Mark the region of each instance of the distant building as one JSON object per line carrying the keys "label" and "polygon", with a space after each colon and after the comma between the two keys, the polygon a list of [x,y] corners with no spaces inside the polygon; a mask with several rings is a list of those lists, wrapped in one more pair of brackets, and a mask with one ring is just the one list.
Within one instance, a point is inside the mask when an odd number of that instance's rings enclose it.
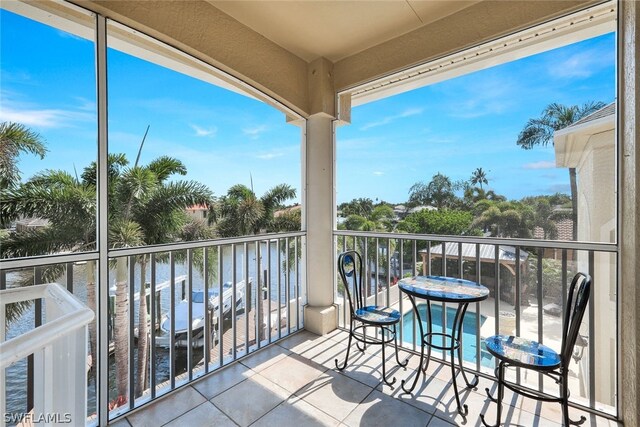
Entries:
{"label": "distant building", "polygon": [[201,204],[197,204],[199,205],[194,205],[189,207],[185,209],[186,213],[192,218],[198,220],[203,220],[207,218],[209,208],[207,205]]}
{"label": "distant building", "polygon": [[15,226],[17,232],[21,232],[36,229],[45,227],[50,224],[47,219],[39,218],[25,218],[17,221]]}
{"label": "distant building", "polygon": [[279,210],[274,212],[274,217],[276,218],[287,213],[292,213],[298,211],[300,211],[302,207],[300,204],[296,204],[296,205]]}

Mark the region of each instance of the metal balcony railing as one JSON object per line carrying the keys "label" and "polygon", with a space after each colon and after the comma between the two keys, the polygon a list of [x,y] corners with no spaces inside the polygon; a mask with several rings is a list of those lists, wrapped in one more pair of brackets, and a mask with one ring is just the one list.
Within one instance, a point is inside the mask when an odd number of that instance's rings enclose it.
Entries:
{"label": "metal balcony railing", "polygon": [[[62,423],[79,423],[86,418],[87,389],[86,384],[87,349],[87,326],[94,316],[93,312],[66,290],[54,283],[0,291],[0,414],[0,426],[4,426],[8,423],[29,422],[40,425],[58,425]],[[6,406],[5,373],[7,367],[25,358],[30,358],[33,372],[32,377],[33,405],[27,412],[8,414]],[[28,301],[37,301],[39,305],[43,305],[43,314],[40,325],[29,331],[5,341],[6,335],[5,315],[8,304],[24,303]]]}
{"label": "metal balcony railing", "polygon": [[[563,317],[562,310],[566,305],[567,287],[576,271],[588,272],[593,278],[593,292],[574,352],[570,375],[571,402],[574,406],[615,417],[617,410],[616,384],[617,378],[617,250],[614,244],[506,239],[474,237],[340,231],[334,232],[337,254],[354,248],[363,255],[365,272],[363,276],[369,303],[393,306],[403,314],[399,336],[403,348],[409,351],[419,351],[418,329],[411,306],[395,285],[400,278],[416,275],[442,275],[462,278],[482,283],[492,291],[488,300],[469,306],[463,327],[463,356],[466,367],[491,378],[497,362],[484,350],[482,338],[498,333],[525,336],[560,350]],[[509,380],[551,394],[557,394],[557,385],[525,370],[515,370],[509,373]],[[451,326],[456,308],[442,304],[431,308],[436,315],[431,323],[434,331]],[[336,302],[340,308],[339,322],[342,327],[348,326],[349,317],[340,280],[336,277]],[[435,356],[444,360],[448,354],[435,352]]]}
{"label": "metal balcony railing", "polygon": [[[90,355],[88,378],[79,389],[85,392],[85,419],[87,424],[95,424],[98,409],[108,410],[110,419],[118,417],[202,376],[303,328],[303,307],[307,300],[301,265],[305,232],[295,232],[111,250],[108,254],[109,279],[107,301],[107,323],[108,351],[101,351],[95,322],[89,325],[89,338],[83,338]],[[99,258],[97,254],[89,253],[3,261],[0,273],[0,288],[14,293],[17,286],[37,284],[55,276],[72,293],[94,310],[100,287],[97,283]],[[25,361],[7,371],[7,395],[5,412],[9,415],[27,413],[33,408],[37,393],[37,364]],[[23,314],[9,326],[9,334],[22,330],[30,333],[43,323],[50,310],[37,302],[23,308]],[[97,399],[99,368],[106,364],[108,368],[108,396]],[[140,370],[140,363],[146,360],[146,367]],[[146,315],[140,316],[141,302]],[[146,336],[146,352],[142,344]],[[31,285],[22,289],[36,289]]]}

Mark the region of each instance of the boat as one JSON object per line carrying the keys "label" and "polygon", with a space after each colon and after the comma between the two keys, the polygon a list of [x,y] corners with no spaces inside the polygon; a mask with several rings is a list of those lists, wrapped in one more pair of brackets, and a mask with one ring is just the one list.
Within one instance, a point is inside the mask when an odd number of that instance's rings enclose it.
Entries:
{"label": "boat", "polygon": [[[203,290],[193,290],[190,300],[186,298],[179,302],[175,307],[174,342],[175,347],[188,347],[189,305],[191,302],[191,347],[203,347],[205,342],[204,326],[205,322],[205,296]],[[219,319],[219,288],[208,289],[207,306],[211,323],[211,330],[213,342],[217,341],[217,326]],[[156,345],[162,347],[170,347],[171,317],[168,313],[163,316],[160,326],[161,334],[156,337]],[[232,304],[233,286],[232,282],[225,282],[223,286],[222,305],[222,319],[232,316]],[[236,283],[236,296],[235,300],[236,312],[243,310],[245,306],[245,280]]]}

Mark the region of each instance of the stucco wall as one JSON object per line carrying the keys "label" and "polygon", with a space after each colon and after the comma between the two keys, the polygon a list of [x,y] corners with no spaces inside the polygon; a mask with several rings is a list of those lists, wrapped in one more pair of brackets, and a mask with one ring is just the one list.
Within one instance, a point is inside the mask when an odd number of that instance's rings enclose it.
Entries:
{"label": "stucco wall", "polygon": [[204,1],[103,1],[75,0],[78,5],[97,12],[147,34],[182,50],[241,79],[301,113],[308,112],[307,63]]}
{"label": "stucco wall", "polygon": [[[615,174],[615,131],[611,130],[590,136],[580,148],[581,157],[577,165],[578,191],[578,241],[615,242],[616,208]],[[607,253],[594,253],[593,277],[594,291],[592,303],[595,307],[594,326],[595,365],[596,400],[615,407],[616,377],[617,363],[615,359],[616,350],[617,328],[610,322],[616,315],[616,261],[614,255]],[[578,257],[580,271],[589,271],[588,252],[580,251]]]}
{"label": "stucco wall", "polygon": [[[304,115],[315,113],[309,94],[310,66],[304,61],[202,0],[170,1],[136,1],[74,0],[77,4],[130,26],[195,56],[244,80]],[[576,10],[595,1],[484,1],[419,29],[339,61],[333,68],[334,91],[382,76],[396,70],[472,46]],[[333,114],[333,106],[328,106],[326,113]],[[333,64],[327,63],[324,68],[331,69]]]}
{"label": "stucco wall", "polygon": [[336,89],[341,90],[408,67],[431,59],[435,59],[532,26],[585,7],[596,2],[592,1],[483,1],[450,16],[337,62],[334,68]]}

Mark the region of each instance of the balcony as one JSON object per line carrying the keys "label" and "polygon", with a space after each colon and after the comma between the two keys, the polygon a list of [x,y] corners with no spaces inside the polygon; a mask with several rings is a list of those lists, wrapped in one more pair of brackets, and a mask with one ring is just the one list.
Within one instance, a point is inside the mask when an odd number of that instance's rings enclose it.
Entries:
{"label": "balcony", "polygon": [[[446,2],[300,2],[299,9],[286,2],[255,2],[253,6],[210,0],[151,2],[79,1],[4,2],[1,7],[83,43],[88,93],[95,94],[76,116],[93,126],[78,145],[66,134],[61,146],[87,146],[86,158],[93,162],[81,204],[87,215],[72,219],[65,207],[56,213],[66,220],[61,235],[86,224],[86,232],[65,246],[0,260],[0,290],[56,282],[92,310],[96,319],[88,325],[88,381],[74,391],[86,397],[86,406],[71,422],[78,425],[192,425],[315,424],[354,425],[396,423],[423,425],[477,425],[484,411],[492,421],[495,409],[484,396],[484,387],[493,388],[494,361],[482,347],[482,338],[498,332],[528,336],[557,349],[567,286],[575,271],[589,272],[596,281],[572,361],[570,379],[572,415],[586,414],[589,425],[635,425],[638,421],[638,276],[639,206],[637,130],[638,7],[635,2]],[[616,30],[616,96],[607,143],[607,190],[580,200],[607,209],[607,226],[596,239],[574,233],[577,242],[439,235],[343,231],[336,228],[337,174],[336,126],[351,123],[352,107],[601,34]],[[115,76],[123,76],[129,89],[154,79],[116,64],[121,53],[262,103],[282,114],[278,118],[296,126],[296,164],[301,204],[301,225],[291,233],[263,234],[260,227],[225,238],[171,236],[161,241],[115,245],[107,238],[115,221],[109,158],[119,143],[134,147],[132,136],[117,132],[118,103],[136,109],[136,102],[112,97],[118,93]],[[471,412],[465,421],[456,414],[446,355],[434,351],[427,377],[412,396],[380,384],[380,355],[371,348],[353,358],[344,374],[335,371],[334,359],[343,357],[348,311],[336,271],[336,255],[347,249],[360,250],[366,261],[367,299],[397,308],[403,314],[399,337],[402,352],[411,359],[408,370],[394,370],[397,381],[412,377],[417,363],[416,324],[407,300],[398,292],[397,280],[411,274],[440,274],[478,281],[491,288],[491,298],[469,308],[470,325],[465,326],[465,367],[482,378],[478,388],[461,393]],[[60,394],[60,387],[43,391],[36,378],[42,367],[26,356],[2,371],[7,384],[0,399],[14,420],[37,410],[38,396]],[[513,425],[555,425],[560,418],[558,404],[539,404],[507,394],[506,422]],[[47,308],[35,296],[6,338],[46,324]],[[514,372],[509,380],[551,394],[557,387],[541,377]],[[181,125],[199,137],[214,137],[218,127],[202,128],[191,122],[192,109],[178,106],[187,118]],[[575,167],[578,151],[572,148],[579,139],[565,135],[566,167]],[[35,109],[24,103],[26,110],[44,113],[43,126],[54,126],[58,107]],[[233,169],[229,154],[216,169],[204,155],[208,177]],[[179,106],[164,90],[184,88],[160,82],[152,92]],[[236,131],[249,139],[264,127],[250,128],[241,120]],[[393,176],[403,164],[401,159],[389,159],[387,178]],[[438,325],[448,325],[450,307],[440,306]],[[164,155],[180,150],[171,141],[158,150]],[[28,199],[27,210],[36,211],[41,204]],[[58,70],[35,53],[45,69]],[[31,39],[26,29],[14,39]],[[395,15],[393,32],[384,27]],[[588,179],[580,180],[582,187],[593,188]],[[308,8],[326,7],[327,15]],[[177,128],[172,116],[164,125]],[[56,77],[41,87],[55,86]],[[280,155],[264,152],[265,160]],[[83,362],[75,370],[86,373]],[[328,22],[315,25],[323,15]],[[49,362],[48,373],[58,369]]]}
{"label": "balcony", "polygon": [[[180,424],[193,417],[228,417],[241,425],[278,420],[271,417],[311,417],[322,423],[356,424],[380,417],[376,411],[410,411],[419,425],[434,416],[433,422],[463,423],[455,411],[449,369],[441,364],[447,356],[434,351],[428,379],[410,396],[380,384],[380,357],[373,348],[353,358],[344,376],[335,370],[334,359],[343,357],[346,342],[344,328],[321,337],[304,330],[307,289],[300,273],[305,232],[114,250],[112,265],[125,264],[110,273],[112,283],[125,283],[124,292],[114,285],[108,315],[109,357],[103,362],[97,356],[89,376],[88,423],[96,406],[95,373],[106,365],[109,372],[110,418],[119,422],[125,418],[133,425],[166,423],[181,415]],[[494,388],[493,375],[494,359],[482,348],[482,338],[497,332],[517,333],[559,349],[561,317],[545,308],[552,300],[562,305],[566,287],[575,270],[590,271],[596,279],[609,272],[611,247],[607,245],[510,240],[502,242],[495,239],[335,231],[336,253],[353,248],[364,254],[369,303],[392,305],[403,314],[398,337],[402,349],[410,359],[409,369],[394,372],[398,380],[411,379],[419,357],[414,337],[418,326],[406,297],[398,293],[397,279],[413,274],[443,274],[480,281],[491,289],[491,298],[469,308],[464,330],[463,349],[466,368],[483,376],[478,388],[462,393],[474,423],[480,413],[494,410],[484,395],[484,387]],[[605,357],[608,347],[601,343],[617,339],[602,325],[611,306],[607,291],[602,298],[592,298],[571,368],[570,385],[575,412],[587,413],[593,425],[605,425],[615,418],[615,359]],[[92,268],[90,263],[47,265],[45,260],[41,265],[2,272],[3,287],[19,274],[32,274],[36,284],[50,270],[63,268],[67,289],[86,301],[89,290],[86,279]],[[545,423],[559,420],[559,404],[542,404],[510,396],[509,421],[529,426],[536,416]],[[149,268],[144,300],[148,309],[148,365],[144,371],[147,387],[139,391],[140,324],[141,283],[140,264],[145,258]],[[39,387],[31,380],[34,367],[28,362],[16,376],[27,378],[27,390],[12,389],[10,409],[14,413],[21,408],[27,413]],[[558,387],[533,375],[514,374],[510,380],[551,393]],[[346,327],[348,320],[342,287],[337,283],[335,298],[339,326]],[[451,307],[443,306],[433,325],[451,323]],[[118,299],[127,295],[124,327],[117,319]],[[558,268],[558,283],[548,284],[548,263]],[[210,295],[206,310],[201,309],[206,294]],[[199,405],[209,399],[213,405]],[[233,397],[237,391],[244,399]]]}
{"label": "balcony", "polygon": [[[354,352],[349,365],[343,374],[335,370],[334,359],[344,357],[347,334],[341,330],[324,336],[302,331],[252,355],[243,358],[226,368],[190,384],[113,424],[119,426],[168,425],[238,425],[243,426],[296,425],[343,425],[356,427],[362,425],[449,426],[464,423],[471,426],[481,425],[477,414],[487,413],[491,421],[495,415],[495,407],[484,395],[484,387],[496,388],[492,379],[482,378],[477,389],[461,392],[462,401],[469,405],[469,415],[466,421],[457,413],[448,367],[436,362],[430,363],[427,379],[410,395],[399,393],[399,387],[392,389],[380,382],[380,350],[367,349],[364,353]],[[559,405],[535,403],[507,393],[505,397],[504,425],[543,426],[559,426]],[[419,356],[406,352],[401,356],[410,357],[407,371],[394,367],[392,371],[398,383],[403,379],[413,377]],[[573,409],[572,416],[587,415],[586,426],[618,426],[615,421]],[[387,361],[390,367],[394,361],[392,354]]]}

